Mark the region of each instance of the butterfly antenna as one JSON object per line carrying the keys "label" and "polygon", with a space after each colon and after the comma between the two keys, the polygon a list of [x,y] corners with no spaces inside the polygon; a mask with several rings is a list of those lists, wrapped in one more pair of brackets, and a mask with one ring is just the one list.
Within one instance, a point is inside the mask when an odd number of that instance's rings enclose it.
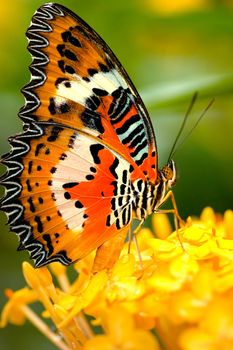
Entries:
{"label": "butterfly antenna", "polygon": [[191,101],[184,117],[183,121],[181,125],[178,133],[174,142],[168,158],[168,162],[169,162],[171,158],[174,154],[175,153],[174,151],[180,137],[185,126],[189,115],[197,99],[198,94],[197,90],[193,95]]}
{"label": "butterfly antenna", "polygon": [[191,129],[181,142],[178,147],[173,153],[172,156],[174,156],[174,155],[178,149],[182,146],[187,139],[192,133],[193,131],[197,126],[201,120],[205,115],[206,113],[212,105],[214,103],[215,99],[213,98],[208,104],[206,108],[203,111],[200,116],[197,120],[193,127]]}

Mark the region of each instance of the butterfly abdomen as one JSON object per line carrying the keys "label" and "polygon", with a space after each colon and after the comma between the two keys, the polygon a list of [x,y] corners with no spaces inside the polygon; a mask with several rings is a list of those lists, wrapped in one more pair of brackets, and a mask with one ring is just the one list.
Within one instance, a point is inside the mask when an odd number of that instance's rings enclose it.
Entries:
{"label": "butterfly abdomen", "polygon": [[140,179],[136,181],[135,181],[132,186],[132,190],[134,194],[133,209],[136,218],[140,220],[144,220],[152,213],[154,208],[154,204],[156,200],[156,186],[148,181],[149,180],[144,181]]}

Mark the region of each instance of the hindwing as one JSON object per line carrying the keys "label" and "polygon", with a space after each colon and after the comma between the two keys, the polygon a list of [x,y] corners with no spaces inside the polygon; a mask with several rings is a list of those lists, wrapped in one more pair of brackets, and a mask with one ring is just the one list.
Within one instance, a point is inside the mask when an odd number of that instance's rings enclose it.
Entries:
{"label": "hindwing", "polygon": [[36,265],[40,266],[49,262],[58,260],[64,264],[68,264],[81,258],[113,236],[124,227],[128,225],[132,219],[132,204],[133,196],[131,192],[130,167],[129,163],[102,143],[90,136],[76,131],[58,126],[46,126],[43,131],[43,135],[37,138],[28,139],[28,145],[30,149],[22,159],[16,158],[16,161],[22,164],[23,169],[16,182],[21,191],[12,191],[12,185],[9,180],[9,174],[5,184],[8,189],[6,197],[1,203],[1,207],[8,215],[12,230],[19,235],[22,248],[28,250],[36,261]]}

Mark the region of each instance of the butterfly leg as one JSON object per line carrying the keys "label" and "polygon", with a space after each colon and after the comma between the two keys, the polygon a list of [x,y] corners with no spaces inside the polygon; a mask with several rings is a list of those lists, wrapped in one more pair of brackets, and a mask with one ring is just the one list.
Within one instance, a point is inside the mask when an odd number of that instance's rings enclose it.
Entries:
{"label": "butterfly leg", "polygon": [[[176,221],[176,226],[178,227],[180,226],[181,227],[185,226],[185,222],[181,217],[179,214],[175,198],[174,194],[171,190],[167,192],[167,193],[164,197],[162,203],[160,203],[160,207],[166,202],[167,202],[170,198],[172,203],[173,209],[160,209],[156,210],[156,213],[171,213],[173,214]],[[179,225],[178,224],[179,222]]]}
{"label": "butterfly leg", "polygon": [[133,224],[130,224],[128,234],[128,254],[130,254],[131,247],[131,243],[133,238],[132,225]]}
{"label": "butterfly leg", "polygon": [[137,236],[136,236],[142,225],[144,221],[142,220],[139,224],[135,231],[133,233],[132,230],[132,226],[130,225],[128,233],[128,254],[130,254],[131,248],[132,239],[134,242],[135,246],[139,259],[141,270],[143,270],[143,266],[142,259],[140,252],[139,246],[138,245]]}
{"label": "butterfly leg", "polygon": [[[139,247],[137,237],[137,235],[141,228],[145,220],[143,219],[142,219],[136,229],[134,230],[133,235],[132,234],[132,231],[131,234],[133,236],[133,240],[135,245],[135,246],[138,256],[140,264],[140,267],[143,272],[143,265],[142,258]],[[130,238],[132,239],[132,237]]]}
{"label": "butterfly leg", "polygon": [[178,231],[179,227],[183,227],[185,226],[185,222],[181,217],[179,214],[175,198],[174,193],[170,190],[165,196],[163,199],[162,203],[159,205],[161,206],[169,199],[171,199],[173,209],[160,209],[156,210],[156,213],[164,213],[162,214],[172,213],[174,217],[174,224],[178,239],[183,250],[184,250],[183,244],[182,242]]}

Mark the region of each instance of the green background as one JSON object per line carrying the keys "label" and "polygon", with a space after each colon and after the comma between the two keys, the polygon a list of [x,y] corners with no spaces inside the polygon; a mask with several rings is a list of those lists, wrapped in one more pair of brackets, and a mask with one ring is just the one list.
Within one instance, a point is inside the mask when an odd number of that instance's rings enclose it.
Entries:
{"label": "green background", "polygon": [[[187,134],[210,101],[214,97],[215,101],[202,120],[175,155],[178,169],[177,185],[174,191],[181,216],[199,215],[203,207],[211,205],[216,211],[223,213],[227,208],[232,208],[233,182],[233,102],[232,98],[233,86],[233,8],[230,1],[197,1],[201,5],[194,10],[185,11],[181,4],[179,12],[169,12],[169,1],[165,12],[158,11],[156,4],[162,5],[163,1],[118,0],[114,2],[99,0],[71,0],[63,1],[59,2],[71,9],[88,22],[104,39],[110,46],[120,60],[134,82],[150,113],[154,126],[157,142],[160,166],[165,164],[169,153],[193,94],[197,89],[199,97],[189,118],[187,127],[183,135]],[[7,137],[20,131],[23,125],[17,116],[17,112],[24,102],[19,90],[29,79],[29,72],[27,67],[30,62],[30,56],[26,49],[25,33],[33,13],[43,2],[35,0],[31,1],[22,0],[6,1],[0,0],[0,33],[1,37],[0,70],[0,101],[1,111],[0,148],[1,154],[9,150]],[[4,214],[0,213],[1,230],[0,241],[0,268],[1,276],[0,297],[2,306],[6,300],[3,293],[5,287],[9,287],[14,289],[24,287],[24,282],[21,271],[21,264],[27,257],[26,253],[16,253],[17,238],[9,232]],[[0,331],[0,348],[5,350],[20,349],[46,350],[55,348],[28,324],[23,327],[10,326]]]}

